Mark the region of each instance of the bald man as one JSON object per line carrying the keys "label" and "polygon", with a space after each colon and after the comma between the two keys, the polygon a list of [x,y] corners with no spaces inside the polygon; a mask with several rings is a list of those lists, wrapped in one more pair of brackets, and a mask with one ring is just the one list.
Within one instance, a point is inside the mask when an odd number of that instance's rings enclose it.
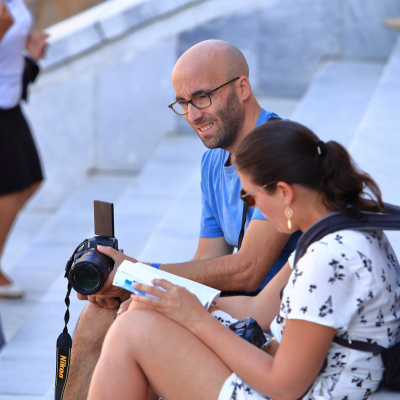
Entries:
{"label": "bald man", "polygon": [[[246,214],[246,230],[240,250],[234,254],[233,249],[237,248],[242,223],[243,203],[239,195],[241,185],[234,167],[234,154],[240,140],[258,126],[276,115],[261,108],[252,92],[249,80],[249,69],[243,54],[235,47],[223,41],[209,40],[195,45],[182,55],[173,69],[172,80],[177,100],[168,107],[186,119],[208,149],[203,156],[201,167],[202,209],[200,236],[196,253],[191,261],[177,264],[161,264],[158,268],[228,292],[258,292],[286,262],[297,241],[298,235],[289,236],[278,232],[262,215],[257,209],[249,208]],[[111,285],[116,271],[123,260],[138,261],[109,248],[98,249],[115,260],[115,267],[103,290],[94,296],[77,295],[82,300],[86,299],[90,301],[84,310],[75,331],[71,367],[64,399],[85,399],[94,367],[98,359],[105,334],[115,318],[118,306],[117,297],[124,301],[129,298],[130,293]]]}

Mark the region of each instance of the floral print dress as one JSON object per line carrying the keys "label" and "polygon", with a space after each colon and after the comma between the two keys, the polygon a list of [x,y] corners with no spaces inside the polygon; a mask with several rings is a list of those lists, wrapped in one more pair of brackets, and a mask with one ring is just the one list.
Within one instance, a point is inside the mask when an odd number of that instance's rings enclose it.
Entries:
{"label": "floral print dress", "polygon": [[[271,330],[277,339],[281,339],[287,319],[300,319],[335,328],[337,336],[345,339],[375,342],[384,347],[388,347],[400,341],[400,268],[393,250],[385,234],[381,231],[363,231],[347,230],[333,233],[310,245],[303,257],[297,263],[283,292],[280,312],[271,325]],[[383,365],[379,354],[363,352],[343,347],[333,342],[327,356],[327,366],[318,376],[303,399],[308,400],[358,400],[365,399],[377,389],[383,374]],[[292,255],[289,262],[294,260]]]}

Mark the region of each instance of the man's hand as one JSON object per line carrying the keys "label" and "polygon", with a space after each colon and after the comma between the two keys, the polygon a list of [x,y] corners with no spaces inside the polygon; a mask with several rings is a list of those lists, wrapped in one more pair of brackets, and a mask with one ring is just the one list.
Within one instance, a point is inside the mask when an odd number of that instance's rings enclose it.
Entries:
{"label": "man's hand", "polygon": [[96,249],[114,260],[114,267],[103,287],[100,291],[93,295],[83,295],[78,293],[77,296],[79,300],[86,300],[101,307],[115,309],[120,306],[120,302],[115,298],[117,297],[123,302],[128,299],[131,293],[121,288],[112,285],[114,277],[118,268],[123,261],[126,260],[136,263],[136,259],[127,256],[111,247],[107,247],[98,245]]}
{"label": "man's hand", "polygon": [[36,61],[43,57],[47,46],[46,40],[49,36],[49,35],[43,32],[39,31],[32,31],[29,35],[26,42],[26,49],[29,53],[32,58]]}

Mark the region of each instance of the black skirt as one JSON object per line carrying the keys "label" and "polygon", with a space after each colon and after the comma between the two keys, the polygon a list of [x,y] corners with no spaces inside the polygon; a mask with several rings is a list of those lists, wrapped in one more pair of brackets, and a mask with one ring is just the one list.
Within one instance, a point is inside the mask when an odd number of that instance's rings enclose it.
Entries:
{"label": "black skirt", "polygon": [[8,110],[0,109],[0,195],[10,194],[30,187],[34,183],[39,182],[43,180],[43,174],[37,150],[30,130],[26,120],[21,110],[20,105],[16,107]]}

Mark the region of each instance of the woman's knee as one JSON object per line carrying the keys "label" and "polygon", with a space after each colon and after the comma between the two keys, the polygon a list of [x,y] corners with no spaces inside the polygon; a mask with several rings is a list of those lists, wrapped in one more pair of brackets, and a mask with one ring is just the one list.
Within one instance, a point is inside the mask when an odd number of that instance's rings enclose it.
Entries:
{"label": "woman's knee", "polygon": [[153,310],[140,308],[141,309],[131,309],[117,317],[110,333],[112,335],[120,336],[120,340],[123,337],[124,342],[129,344],[132,349],[138,349],[146,351],[146,347],[152,349],[162,332],[166,334],[167,330],[165,324],[166,317]]}

